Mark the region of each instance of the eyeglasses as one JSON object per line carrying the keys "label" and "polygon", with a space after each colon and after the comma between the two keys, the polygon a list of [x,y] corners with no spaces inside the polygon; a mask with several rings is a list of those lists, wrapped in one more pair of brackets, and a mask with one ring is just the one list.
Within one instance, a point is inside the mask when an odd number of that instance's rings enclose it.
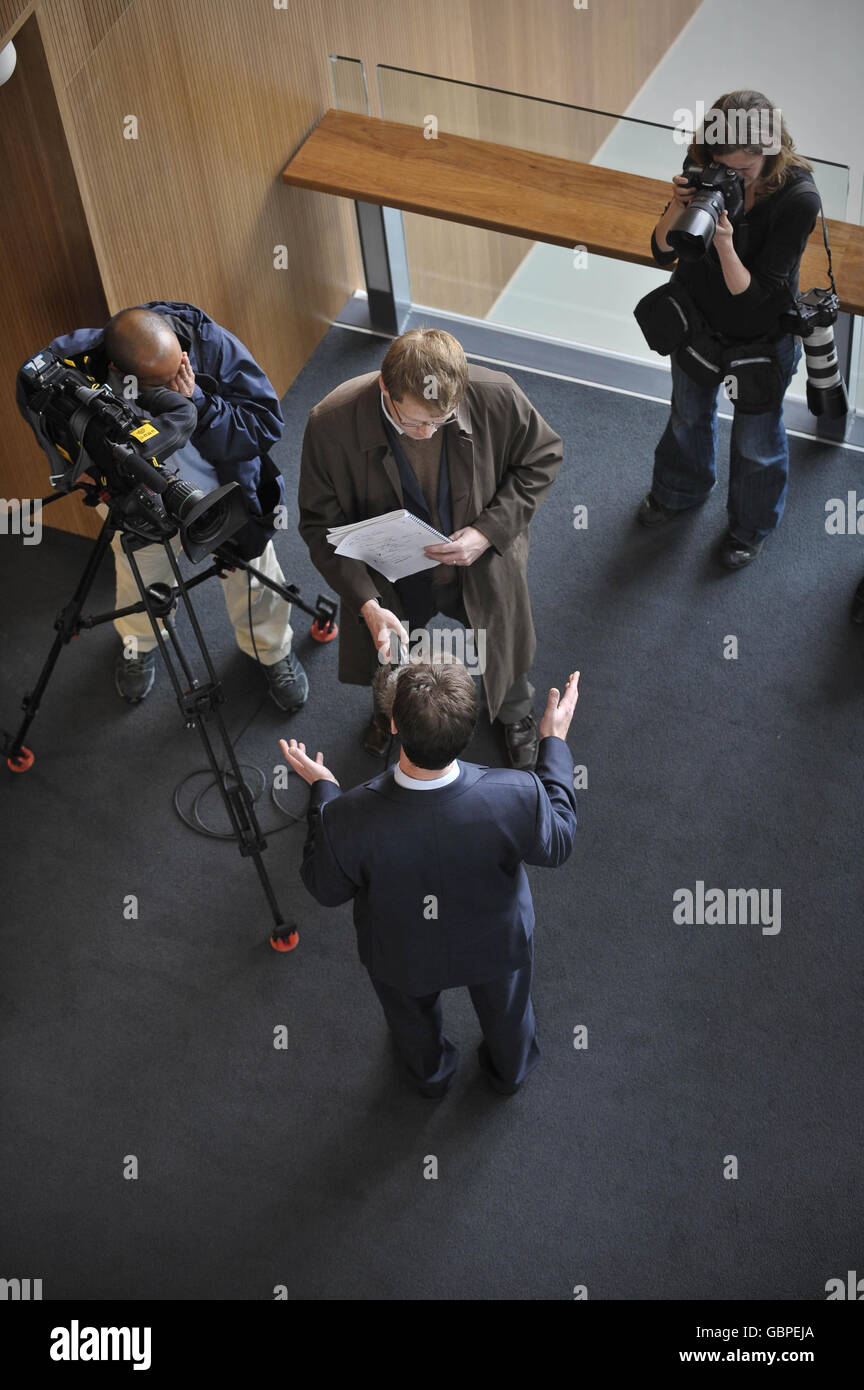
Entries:
{"label": "eyeglasses", "polygon": [[394,412],[400,426],[413,429],[430,428],[434,431],[456,420],[458,414],[455,410],[442,420],[436,421],[425,420],[421,421],[411,421],[403,417],[388,393],[387,398],[390,406]]}

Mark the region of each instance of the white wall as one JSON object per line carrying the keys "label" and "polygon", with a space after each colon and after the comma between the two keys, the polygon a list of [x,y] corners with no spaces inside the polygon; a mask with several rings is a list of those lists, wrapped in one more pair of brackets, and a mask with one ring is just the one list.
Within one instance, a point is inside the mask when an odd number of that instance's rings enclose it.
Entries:
{"label": "white wall", "polygon": [[851,198],[846,220],[860,221],[864,172],[864,2],[860,0],[734,0],[705,0],[623,114],[671,125],[678,107],[694,108],[700,97],[706,106],[723,92],[748,87],[763,91],[781,109],[798,149],[805,155],[849,165],[852,173]]}

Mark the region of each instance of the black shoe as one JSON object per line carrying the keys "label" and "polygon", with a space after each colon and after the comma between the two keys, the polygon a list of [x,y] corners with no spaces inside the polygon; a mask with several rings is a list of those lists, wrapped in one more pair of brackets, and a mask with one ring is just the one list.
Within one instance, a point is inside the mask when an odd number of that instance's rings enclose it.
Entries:
{"label": "black shoe", "polygon": [[863,578],[857,587],[853,598],[852,607],[850,613],[850,619],[853,623],[858,624],[864,623],[864,580]]}
{"label": "black shoe", "polygon": [[656,501],[650,491],[642,501],[636,515],[636,520],[643,526],[650,527],[663,524],[681,514],[681,509],[670,508]]}
{"label": "black shoe", "polygon": [[533,712],[518,721],[503,724],[507,756],[510,767],[517,770],[533,770],[536,764],[539,746],[539,728]]}
{"label": "black shoe", "polygon": [[114,669],[115,685],[118,693],[127,703],[137,704],[145,698],[154,685],[158,652],[155,648],[135,658],[127,659],[124,654],[125,647],[116,660]]}
{"label": "black shoe", "polygon": [[365,751],[376,756],[382,756],[386,753],[391,736],[390,718],[374,709],[373,714],[364,736],[362,745]]}
{"label": "black shoe", "polygon": [[492,1088],[502,1095],[513,1095],[519,1090],[522,1083],[516,1086],[509,1086],[504,1083],[493,1066],[487,1045],[484,1039],[477,1049],[477,1058],[480,1069],[484,1074]]}
{"label": "black shoe", "polygon": [[308,698],[309,688],[308,679],[302,665],[290,652],[288,656],[264,668],[271,697],[280,708],[289,713],[295,712],[303,706]]}
{"label": "black shoe", "polygon": [[721,542],[719,553],[720,562],[727,568],[731,570],[738,570],[750,563],[761,551],[763,542],[747,543],[734,536],[731,531],[727,531]]}

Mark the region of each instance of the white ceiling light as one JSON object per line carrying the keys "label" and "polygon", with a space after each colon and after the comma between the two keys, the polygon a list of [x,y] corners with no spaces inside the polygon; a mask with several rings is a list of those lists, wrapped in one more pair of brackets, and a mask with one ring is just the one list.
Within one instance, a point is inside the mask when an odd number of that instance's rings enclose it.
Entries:
{"label": "white ceiling light", "polygon": [[0,52],[0,85],[4,84],[12,75],[15,69],[17,56],[14,44],[10,41]]}

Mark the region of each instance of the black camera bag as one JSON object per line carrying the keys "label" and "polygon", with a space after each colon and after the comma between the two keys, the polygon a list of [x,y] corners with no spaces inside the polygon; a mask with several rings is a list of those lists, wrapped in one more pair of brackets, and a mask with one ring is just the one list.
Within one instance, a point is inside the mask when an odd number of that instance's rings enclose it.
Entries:
{"label": "black camera bag", "polygon": [[774,342],[764,337],[750,341],[730,338],[714,333],[684,285],[670,281],[647,294],[637,305],[634,314],[650,347],[662,355],[674,355],[678,366],[699,385],[712,388],[732,379],[727,395],[741,413],[762,413],[780,408],[785,385]]}
{"label": "black camera bag", "polygon": [[662,355],[669,355],[690,339],[693,306],[688,293],[682,287],[670,281],[660,286],[641,299],[634,310],[634,315],[650,348]]}
{"label": "black camera bag", "polygon": [[746,414],[759,414],[780,409],[787,384],[777,356],[776,342],[764,338],[747,342],[736,340],[726,347],[723,357],[723,368],[727,395],[739,412]]}

